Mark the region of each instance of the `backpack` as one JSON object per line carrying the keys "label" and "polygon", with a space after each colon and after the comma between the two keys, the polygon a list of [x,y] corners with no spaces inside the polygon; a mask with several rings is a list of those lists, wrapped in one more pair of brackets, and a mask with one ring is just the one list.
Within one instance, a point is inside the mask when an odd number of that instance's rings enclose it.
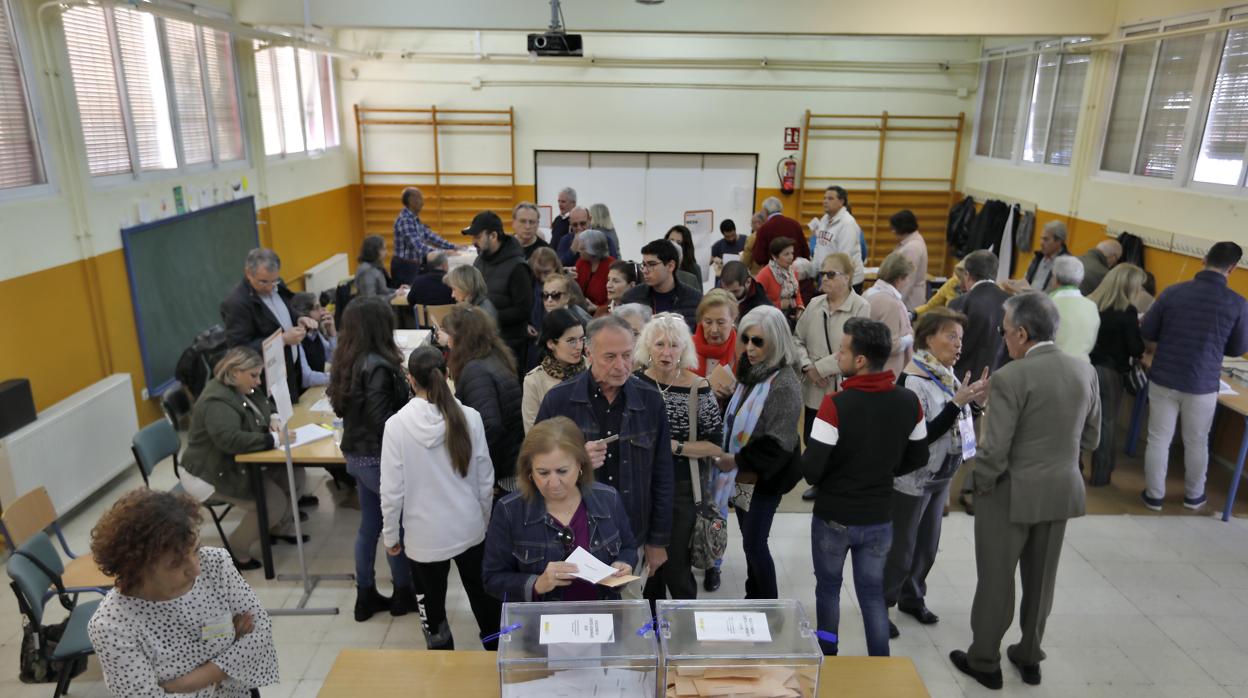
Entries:
{"label": "backpack", "polygon": [[[30,622],[26,601],[14,580],[11,584],[18,599],[19,606],[23,609],[23,632],[19,657],[19,680],[24,683],[57,683],[62,671],[69,671],[71,679],[81,674],[87,669],[87,656],[79,657],[69,662],[62,662],[55,664],[48,659],[63,636],[69,621],[68,617],[58,623],[47,625],[40,625]],[[58,575],[37,558],[19,549],[13,553],[30,561],[53,581],[61,606],[71,611],[76,603],[66,592]]]}
{"label": "backpack", "polygon": [[225,354],[227,350],[226,334],[222,325],[216,324],[200,332],[179,358],[175,368],[175,377],[190,394],[193,399],[199,396],[211,375],[214,366]]}

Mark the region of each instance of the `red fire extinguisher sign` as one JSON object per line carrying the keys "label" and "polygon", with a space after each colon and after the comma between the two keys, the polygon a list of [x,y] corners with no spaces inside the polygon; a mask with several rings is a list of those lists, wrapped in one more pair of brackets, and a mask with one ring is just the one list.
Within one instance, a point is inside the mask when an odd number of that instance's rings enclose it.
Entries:
{"label": "red fire extinguisher sign", "polygon": [[800,143],[800,127],[786,127],[784,134],[784,150],[798,150]]}

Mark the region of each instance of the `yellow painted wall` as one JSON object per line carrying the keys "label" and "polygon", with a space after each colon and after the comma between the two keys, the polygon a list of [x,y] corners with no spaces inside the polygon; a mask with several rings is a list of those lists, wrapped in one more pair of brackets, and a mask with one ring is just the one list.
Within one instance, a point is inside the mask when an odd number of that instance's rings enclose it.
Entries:
{"label": "yellow painted wall", "polygon": [[[40,411],[112,373],[124,372],[132,374],[140,423],[147,423],[161,416],[156,400],[142,400],[143,371],[123,251],[115,250],[95,257],[0,281],[0,305],[9,311],[8,327],[21,329],[21,336],[0,341],[0,376],[29,378],[37,407]],[[354,184],[264,209],[257,214],[269,224],[261,226],[262,244],[271,244],[282,258],[285,278],[301,280],[302,271],[338,252],[352,253],[359,245],[358,189]]]}

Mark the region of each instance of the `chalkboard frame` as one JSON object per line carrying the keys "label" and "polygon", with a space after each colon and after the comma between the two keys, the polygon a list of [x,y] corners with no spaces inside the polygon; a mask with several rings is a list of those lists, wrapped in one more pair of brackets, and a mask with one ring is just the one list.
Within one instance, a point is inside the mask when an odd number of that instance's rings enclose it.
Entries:
{"label": "chalkboard frame", "polygon": [[[132,237],[159,227],[172,223],[190,220],[237,206],[245,205],[250,209],[254,242],[251,247],[259,247],[259,233],[254,196],[246,196],[185,213],[121,229],[121,237],[134,316],[146,386],[145,391],[149,397],[158,397],[175,385],[177,381],[176,377],[171,377],[155,385],[153,366],[145,330],[142,302],[135,283],[135,264],[132,258]],[[244,260],[239,259],[240,269]]]}

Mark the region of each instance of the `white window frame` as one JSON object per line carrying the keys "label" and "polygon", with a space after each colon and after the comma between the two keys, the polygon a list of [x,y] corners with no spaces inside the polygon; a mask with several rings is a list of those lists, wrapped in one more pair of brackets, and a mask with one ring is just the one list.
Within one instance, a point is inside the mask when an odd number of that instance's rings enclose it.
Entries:
{"label": "white window frame", "polygon": [[[157,48],[160,53],[174,147],[178,163],[178,167],[156,170],[144,170],[139,164],[138,143],[130,110],[130,102],[123,77],[124,73],[114,23],[110,20],[107,24],[111,53],[118,78],[119,101],[131,164],[131,172],[90,176],[85,141],[64,31],[58,33],[63,74],[70,77],[63,82],[68,105],[72,105],[76,151],[85,178],[94,189],[105,191],[125,188],[137,182],[156,182],[212,172],[246,171],[252,167],[243,89],[237,57],[238,42],[231,36],[231,61],[234,74],[234,96],[238,104],[243,150],[240,159],[223,161],[218,160],[209,91],[204,60],[205,51],[199,25],[194,23],[201,81],[208,121],[212,161],[187,165],[184,161],[181,126],[176,103],[177,98],[172,75],[163,17],[153,14],[156,27]],[[196,5],[196,12],[229,19],[228,14],[210,12]]]}
{"label": "white window frame", "polygon": [[[1006,61],[1020,54],[1031,54],[1025,56],[1029,61],[1019,102],[1016,107],[1019,120],[1011,150],[1013,157],[1003,158],[979,154],[979,130],[975,128],[970,153],[973,161],[989,164],[1010,165],[1057,174],[1069,174],[1072,166],[1028,161],[1023,156],[1031,114],[1030,103],[1038,73],[1038,62],[1041,53],[1054,53],[1041,48],[1047,44],[1060,41],[1056,51],[1058,58],[1057,74],[1053,88],[1053,102],[1050,106],[1046,131],[1046,148],[1051,129],[1056,105],[1055,101],[1061,78],[1062,56],[1068,53],[1067,47],[1090,41],[1090,37],[1053,37],[1027,43],[1000,47],[984,51],[983,58],[1002,63],[1001,82],[997,91],[998,99],[993,119],[1000,120]],[[979,95],[976,106],[975,119],[976,125],[983,117],[985,91],[984,86],[990,61],[985,59],[981,65],[979,80]],[[1085,76],[1085,88],[1089,79]],[[992,132],[995,139],[995,123]]]}
{"label": "white window frame", "polygon": [[21,3],[8,0],[1,0],[7,7],[15,42],[14,48],[26,95],[35,144],[38,149],[45,181],[37,184],[0,189],[0,203],[43,198],[57,194],[59,190],[53,154],[47,137],[48,129],[44,117],[45,113],[35,79],[38,73],[24,38],[32,28],[26,21]]}
{"label": "white window frame", "polygon": [[[299,151],[267,154],[263,139],[263,114],[260,119],[260,143],[256,153],[263,153],[267,161],[292,162],[317,159],[332,154],[343,146],[342,128],[338,100],[338,90],[335,81],[333,56],[330,56],[330,77],[332,108],[338,118],[333,119],[337,130],[337,145],[313,150],[307,148],[308,134],[308,119],[303,98],[303,82],[302,67],[298,58],[297,50],[305,50],[316,54],[318,61],[324,53],[307,47],[294,47],[295,53],[294,61],[300,118],[303,135],[304,149]],[[256,47],[252,42],[253,50],[252,78],[257,80],[257,93],[261,88],[255,75],[255,62],[260,59],[260,52],[277,46]],[[280,87],[276,88],[274,95],[278,109],[277,122],[279,133],[286,129],[280,112]],[[275,61],[271,68],[275,86],[279,81]],[[264,58],[269,59],[273,54],[269,53]],[[286,139],[282,136],[283,148]],[[257,95],[257,108],[259,100]]]}
{"label": "white window frame", "polygon": [[[1193,86],[1193,105],[1186,118],[1182,147],[1173,178],[1167,179],[1135,174],[1144,126],[1147,119],[1148,103],[1152,93],[1161,43],[1166,37],[1161,37],[1155,47],[1144,97],[1129,171],[1125,173],[1102,169],[1107,145],[1114,98],[1122,65],[1123,47],[1115,49],[1113,70],[1105,88],[1098,128],[1098,146],[1095,151],[1092,179],[1134,186],[1144,186],[1164,191],[1193,190],[1224,194],[1244,194],[1244,188],[1236,186],[1194,182],[1193,178],[1199,150],[1226,35],[1225,30],[1202,33],[1203,43]],[[1202,21],[1212,25],[1237,12],[1242,13],[1248,8],[1238,7],[1228,9],[1191,13],[1136,23],[1121,27],[1116,36],[1122,39],[1133,33],[1152,29],[1160,33],[1173,26]]]}
{"label": "white window frame", "polygon": [[[1191,135],[1193,144],[1184,186],[1194,191],[1231,196],[1248,194],[1248,148],[1244,149],[1244,164],[1241,169],[1239,182],[1234,185],[1195,181],[1195,171],[1212,102],[1213,93],[1221,63],[1222,54],[1228,37],[1228,30],[1213,33],[1214,41],[1209,57],[1209,63],[1206,70],[1196,88],[1200,90],[1201,100],[1198,104],[1196,126]],[[1228,21],[1235,15],[1248,15],[1248,5],[1239,5],[1224,9],[1214,21]]]}

